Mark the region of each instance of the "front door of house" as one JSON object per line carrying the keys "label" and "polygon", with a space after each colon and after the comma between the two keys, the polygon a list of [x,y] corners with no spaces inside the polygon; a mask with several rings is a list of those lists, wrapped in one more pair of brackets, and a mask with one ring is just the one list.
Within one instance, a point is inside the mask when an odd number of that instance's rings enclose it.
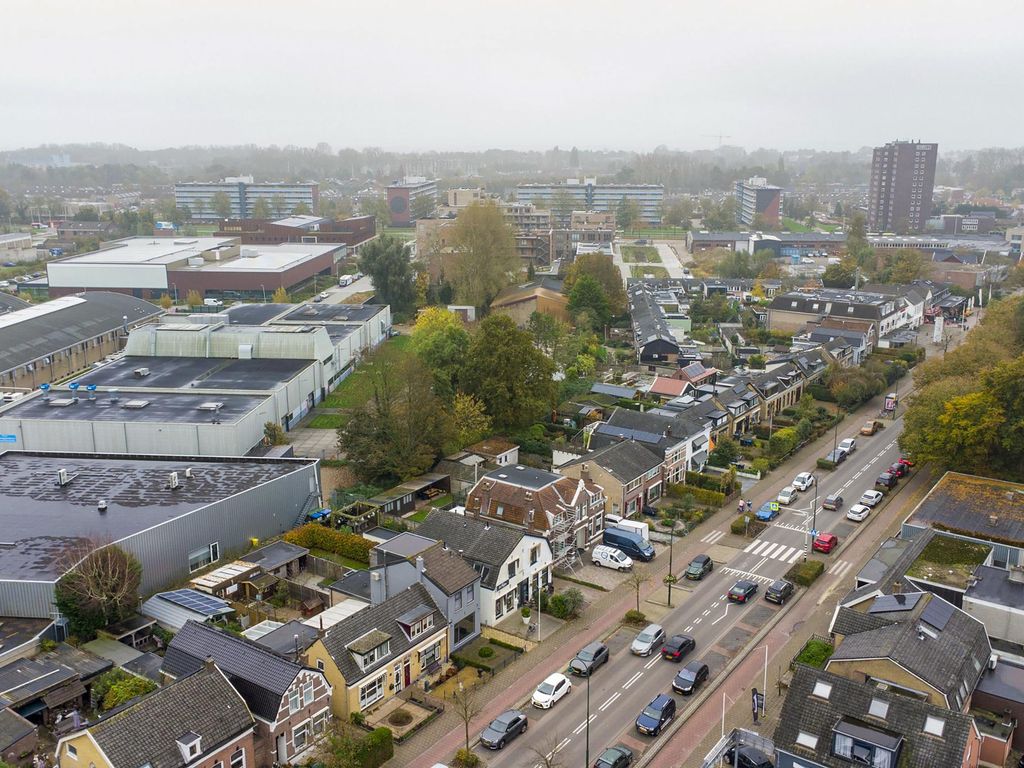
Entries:
{"label": "front door of house", "polygon": [[404,663],[404,680],[405,686],[409,686],[411,683],[411,660],[407,658]]}
{"label": "front door of house", "polygon": [[276,738],[276,748],[277,762],[282,765],[288,763],[288,758],[286,740],[286,734],[279,734]]}
{"label": "front door of house", "polygon": [[519,605],[521,606],[529,604],[529,580],[524,580],[518,585],[519,595]]}
{"label": "front door of house", "polygon": [[394,688],[396,695],[404,688],[402,666],[400,663],[394,666]]}

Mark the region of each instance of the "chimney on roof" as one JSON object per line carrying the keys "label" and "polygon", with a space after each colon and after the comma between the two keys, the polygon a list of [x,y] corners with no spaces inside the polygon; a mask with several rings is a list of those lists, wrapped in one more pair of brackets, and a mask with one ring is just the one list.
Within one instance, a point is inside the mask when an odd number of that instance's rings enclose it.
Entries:
{"label": "chimney on roof", "polygon": [[211,671],[215,669],[216,667],[214,660],[212,656],[207,656],[204,662],[204,666],[206,670]]}
{"label": "chimney on roof", "polygon": [[997,515],[991,514],[988,518],[989,525],[993,527],[997,525],[999,519]]}
{"label": "chimney on roof", "polygon": [[901,594],[902,590],[902,582],[898,580],[893,582],[892,589],[892,594],[896,595]]}
{"label": "chimney on roof", "polygon": [[426,569],[424,559],[421,555],[417,555],[415,562],[417,571],[417,580],[422,583],[423,579],[423,575]]}
{"label": "chimney on roof", "polygon": [[591,479],[590,472],[588,464],[585,462],[581,464],[580,473],[581,471],[581,478],[588,481]]}

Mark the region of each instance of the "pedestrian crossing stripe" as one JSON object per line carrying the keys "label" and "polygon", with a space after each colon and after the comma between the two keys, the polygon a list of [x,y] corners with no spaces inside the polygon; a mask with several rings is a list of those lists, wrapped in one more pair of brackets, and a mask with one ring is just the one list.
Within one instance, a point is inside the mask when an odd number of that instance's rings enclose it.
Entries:
{"label": "pedestrian crossing stripe", "polygon": [[716,530],[710,532],[701,538],[701,542],[711,544],[715,543],[726,535],[725,531]]}
{"label": "pedestrian crossing stripe", "polygon": [[789,546],[775,542],[759,541],[752,542],[743,551],[761,557],[766,557],[793,564],[800,557],[802,550],[798,547]]}
{"label": "pedestrian crossing stripe", "polygon": [[827,572],[838,577],[844,576],[851,567],[853,563],[843,560],[838,560]]}
{"label": "pedestrian crossing stripe", "polygon": [[777,579],[725,566],[722,570],[747,580],[755,580],[770,585]]}

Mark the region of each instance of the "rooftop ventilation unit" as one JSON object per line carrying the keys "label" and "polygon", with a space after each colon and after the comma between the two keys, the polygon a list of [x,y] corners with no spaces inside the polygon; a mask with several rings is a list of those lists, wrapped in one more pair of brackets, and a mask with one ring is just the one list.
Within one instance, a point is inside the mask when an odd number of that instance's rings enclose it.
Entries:
{"label": "rooftop ventilation unit", "polygon": [[69,484],[73,478],[66,469],[60,468],[57,472],[57,482],[58,486],[63,487]]}
{"label": "rooftop ventilation unit", "polygon": [[100,514],[106,513],[108,507],[107,502],[102,499],[98,501],[97,508]]}
{"label": "rooftop ventilation unit", "polygon": [[137,399],[133,399],[125,402],[122,406],[123,408],[137,410],[145,408],[149,405],[149,401]]}
{"label": "rooftop ventilation unit", "polygon": [[144,378],[150,376],[150,369],[147,367],[141,367],[133,370],[133,375],[137,378]]}
{"label": "rooftop ventilation unit", "polygon": [[76,401],[76,399],[68,398],[56,398],[47,400],[48,407],[67,407],[73,405]]}
{"label": "rooftop ventilation unit", "polygon": [[210,402],[203,402],[198,406],[198,410],[210,412],[216,412],[220,410],[223,406],[223,402],[208,401]]}
{"label": "rooftop ventilation unit", "polygon": [[184,474],[186,478],[191,478],[193,477],[192,468],[190,467],[186,467],[185,471],[184,469]]}
{"label": "rooftop ventilation unit", "polygon": [[177,472],[170,472],[168,478],[168,488],[172,490],[179,488],[179,480]]}

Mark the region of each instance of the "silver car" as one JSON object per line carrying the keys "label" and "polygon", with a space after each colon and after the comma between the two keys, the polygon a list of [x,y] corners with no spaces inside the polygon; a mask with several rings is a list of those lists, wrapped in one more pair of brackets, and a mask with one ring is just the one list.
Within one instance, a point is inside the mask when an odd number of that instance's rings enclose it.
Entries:
{"label": "silver car", "polygon": [[655,649],[660,647],[665,638],[665,633],[662,626],[655,624],[650,624],[639,633],[631,645],[631,652],[636,655],[643,656],[649,656]]}

